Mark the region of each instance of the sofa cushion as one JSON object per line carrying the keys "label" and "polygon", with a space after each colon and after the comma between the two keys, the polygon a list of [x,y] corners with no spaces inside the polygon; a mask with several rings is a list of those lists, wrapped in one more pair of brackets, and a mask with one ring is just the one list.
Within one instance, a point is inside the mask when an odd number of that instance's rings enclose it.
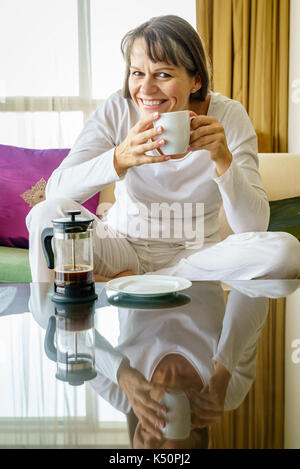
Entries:
{"label": "sofa cushion", "polygon": [[300,197],[291,198],[270,202],[270,221],[268,231],[282,231],[287,232],[295,236],[300,240]]}
{"label": "sofa cushion", "polygon": [[[28,248],[28,233],[25,221],[26,216],[34,205],[45,199],[45,191],[46,183],[52,173],[59,165],[69,152],[69,149],[50,149],[40,150],[16,147],[5,145],[0,145],[0,245],[13,247]],[[99,194],[97,194],[83,204],[90,211],[95,214],[98,206]]]}
{"label": "sofa cushion", "polygon": [[259,169],[261,176],[263,186],[267,194],[269,201],[275,201],[289,198],[300,197],[300,191],[299,177],[300,169],[300,154],[271,153],[263,154],[258,154],[259,162]]}
{"label": "sofa cushion", "polygon": [[31,282],[31,275],[29,263],[29,253],[28,249],[12,248],[13,247],[0,246],[0,282]]}

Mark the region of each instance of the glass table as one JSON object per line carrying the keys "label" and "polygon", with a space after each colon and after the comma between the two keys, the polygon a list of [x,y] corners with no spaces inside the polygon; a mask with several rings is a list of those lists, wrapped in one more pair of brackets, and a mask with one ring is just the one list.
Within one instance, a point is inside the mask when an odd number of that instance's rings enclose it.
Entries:
{"label": "glass table", "polygon": [[[162,296],[138,297],[106,289],[106,283],[96,283],[97,301],[87,304],[57,305],[52,301],[53,285],[46,283],[16,284],[0,284],[0,448],[98,448],[125,449],[144,446],[137,438],[137,423],[129,399],[117,380],[118,367],[124,359],[150,381],[159,373],[170,373],[169,386],[174,388],[179,377],[178,385],[188,393],[193,388],[187,370],[185,375],[176,368],[181,356],[192,367],[204,389],[208,386],[218,364],[230,370],[231,378],[227,384],[224,405],[224,414],[206,427],[209,448],[300,448],[300,437],[296,427],[300,417],[299,393],[300,389],[300,280],[224,282],[194,282],[187,290]],[[199,412],[196,419],[192,409],[193,431],[199,432]],[[167,448],[156,441],[154,448]],[[187,448],[193,444],[185,442],[181,448]]]}

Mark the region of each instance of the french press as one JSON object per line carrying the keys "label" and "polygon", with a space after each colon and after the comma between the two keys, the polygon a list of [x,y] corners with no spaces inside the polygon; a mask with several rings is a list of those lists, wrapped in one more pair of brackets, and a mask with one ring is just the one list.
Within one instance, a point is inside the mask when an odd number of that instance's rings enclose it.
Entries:
{"label": "french press", "polygon": [[91,301],[97,298],[94,281],[93,268],[92,229],[93,219],[78,217],[81,213],[79,210],[70,210],[63,213],[70,218],[59,218],[52,220],[53,228],[45,228],[42,233],[41,238],[43,249],[49,269],[54,269],[55,275],[53,302],[70,302]]}
{"label": "french press", "polygon": [[[45,337],[44,349],[49,358],[57,363],[57,367],[56,378],[73,386],[78,386],[96,377],[97,373],[94,367],[95,362],[94,339],[94,323],[95,301],[84,302],[77,303],[55,302],[55,316],[50,316]],[[56,337],[56,346],[55,343],[55,335]]]}

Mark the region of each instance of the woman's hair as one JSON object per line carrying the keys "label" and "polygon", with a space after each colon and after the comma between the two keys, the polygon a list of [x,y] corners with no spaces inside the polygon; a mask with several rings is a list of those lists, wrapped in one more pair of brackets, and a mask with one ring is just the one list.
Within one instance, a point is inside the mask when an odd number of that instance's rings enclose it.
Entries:
{"label": "woman's hair", "polygon": [[125,81],[124,83],[123,94],[125,98],[131,98],[128,82],[130,71],[130,60],[133,43],[136,39],[141,38],[145,39],[147,50],[147,54],[151,61],[171,63],[177,66],[183,66],[190,76],[200,75],[202,87],[196,92],[190,95],[190,99],[204,101],[210,88],[210,73],[208,61],[203,44],[198,34],[190,24],[186,20],[174,15],[167,15],[153,18],[127,33],[122,40],[121,45],[121,49],[126,65]]}

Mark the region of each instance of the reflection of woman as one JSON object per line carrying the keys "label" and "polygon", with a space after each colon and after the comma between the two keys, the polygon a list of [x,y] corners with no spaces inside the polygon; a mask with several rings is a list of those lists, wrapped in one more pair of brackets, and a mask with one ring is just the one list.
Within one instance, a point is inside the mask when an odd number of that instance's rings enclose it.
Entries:
{"label": "reflection of woman", "polygon": [[[201,282],[190,289],[191,302],[187,305],[169,310],[140,310],[120,309],[119,316],[120,333],[117,347],[113,348],[97,333],[95,349],[97,376],[91,383],[95,390],[117,408],[128,415],[133,410],[139,421],[135,429],[134,442],[135,447],[183,448],[202,447],[207,439],[206,428],[222,415],[223,411],[237,408],[244,399],[252,384],[255,376],[257,341],[268,312],[268,300],[264,298],[250,298],[234,290],[230,293],[225,313],[224,293],[219,282]],[[184,390],[189,397],[192,407],[192,424],[190,437],[186,440],[167,440],[162,437],[159,425],[165,422],[167,417],[165,413],[157,414],[161,409],[158,402],[166,388]],[[100,315],[98,319],[100,333],[102,321]]]}
{"label": "reflection of woman", "polygon": [[[116,202],[102,222],[95,217],[94,238],[95,272],[109,278],[129,269],[135,273],[154,272],[183,276],[193,279],[213,279],[282,278],[296,277],[300,270],[300,247],[295,237],[285,233],[262,233],[267,229],[269,218],[269,205],[258,174],[257,141],[253,127],[243,107],[238,103],[210,90],[206,58],[199,36],[187,22],[176,16],[165,16],[152,19],[126,35],[123,42],[123,49],[127,70],[123,93],[117,92],[108,98],[89,119],[68,156],[53,174],[48,182],[45,201],[34,207],[26,220],[30,235],[30,258],[33,280],[48,281],[49,274],[40,245],[40,232],[55,217],[62,216],[65,209],[81,209],[83,214],[91,215],[79,205],[110,183],[116,182]],[[160,113],[178,111],[189,110],[194,117],[191,126],[193,131],[188,152],[180,155],[167,156],[163,154],[165,140],[160,136],[163,129],[155,124]],[[230,225],[235,234],[220,241],[218,215],[222,202]],[[197,211],[197,204],[204,204],[204,243],[190,227],[196,226],[201,216]],[[170,207],[167,221],[153,214],[153,206],[158,204]],[[179,219],[185,228],[178,235],[171,226]],[[151,228],[155,224],[157,239],[151,238]],[[170,236],[164,237],[170,227]]]}

